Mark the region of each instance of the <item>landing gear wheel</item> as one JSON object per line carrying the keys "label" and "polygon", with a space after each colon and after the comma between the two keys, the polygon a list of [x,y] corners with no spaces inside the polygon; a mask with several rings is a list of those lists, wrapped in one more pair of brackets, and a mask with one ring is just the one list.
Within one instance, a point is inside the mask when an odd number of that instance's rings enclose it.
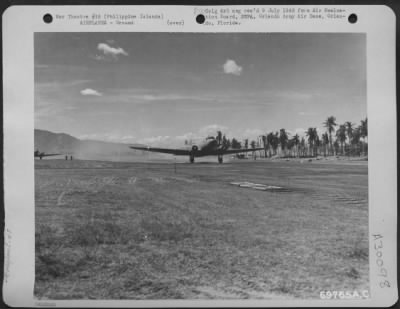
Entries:
{"label": "landing gear wheel", "polygon": [[218,156],[218,163],[221,163],[219,164],[223,163],[223,157],[222,156]]}
{"label": "landing gear wheel", "polygon": [[194,163],[194,156],[191,155],[190,158],[190,163]]}

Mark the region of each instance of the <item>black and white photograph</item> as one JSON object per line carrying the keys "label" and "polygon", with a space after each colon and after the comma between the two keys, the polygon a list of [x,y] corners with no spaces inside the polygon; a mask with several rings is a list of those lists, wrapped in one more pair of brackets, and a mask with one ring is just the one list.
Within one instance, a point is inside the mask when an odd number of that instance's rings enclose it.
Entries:
{"label": "black and white photograph", "polygon": [[398,301],[397,272],[397,203],[395,15],[388,6],[292,5],[150,6],[52,6],[13,6],[3,13],[3,40],[4,180],[4,303],[11,307],[318,307],[389,307]]}
{"label": "black and white photograph", "polygon": [[369,298],[368,192],[368,119],[366,101],[366,35],[357,33],[36,33],[34,39],[35,87],[35,297],[45,299],[318,299],[336,290],[360,298]]}

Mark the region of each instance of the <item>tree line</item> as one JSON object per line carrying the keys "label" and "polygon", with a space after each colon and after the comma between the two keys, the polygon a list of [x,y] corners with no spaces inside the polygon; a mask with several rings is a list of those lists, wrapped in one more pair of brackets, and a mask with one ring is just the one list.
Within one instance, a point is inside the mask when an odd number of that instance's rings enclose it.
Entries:
{"label": "tree line", "polygon": [[308,128],[305,132],[305,136],[301,137],[296,133],[293,137],[283,128],[278,131],[273,131],[260,136],[258,140],[252,140],[246,139],[242,142],[236,138],[228,139],[221,131],[217,131],[215,138],[219,144],[226,149],[230,148],[234,149],[263,148],[261,156],[266,157],[278,156],[285,157],[303,157],[330,156],[368,156],[368,127],[367,118],[363,119],[358,125],[348,121],[342,124],[337,124],[335,116],[330,116],[322,123],[326,131],[319,136],[317,128],[313,127]]}

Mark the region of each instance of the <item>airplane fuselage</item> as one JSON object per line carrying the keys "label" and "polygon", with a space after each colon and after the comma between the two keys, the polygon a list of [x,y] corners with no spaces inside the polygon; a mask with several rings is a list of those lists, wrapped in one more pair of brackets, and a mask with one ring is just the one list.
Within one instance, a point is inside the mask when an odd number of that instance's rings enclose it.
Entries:
{"label": "airplane fuselage", "polygon": [[37,150],[34,152],[34,157],[38,157],[38,158],[42,159],[44,155],[44,152],[41,152]]}
{"label": "airplane fuselage", "polygon": [[34,156],[35,158],[39,158],[41,161],[43,157],[52,156],[57,156],[61,154],[48,154],[44,152],[39,152],[41,151],[38,150],[34,151]]}
{"label": "airplane fuselage", "polygon": [[217,155],[218,157],[218,162],[221,163],[223,162],[223,156],[222,158],[224,148],[220,145],[218,144],[217,140],[213,139],[206,139],[206,140],[198,145],[192,145],[191,148],[189,158],[190,162],[193,163],[195,157],[200,157],[213,155]]}
{"label": "airplane fuselage", "polygon": [[191,153],[194,157],[198,157],[207,156],[211,154],[209,153],[218,153],[218,150],[222,148],[219,146],[217,141],[214,139],[210,139],[212,140],[207,140],[198,144],[192,145],[191,148]]}

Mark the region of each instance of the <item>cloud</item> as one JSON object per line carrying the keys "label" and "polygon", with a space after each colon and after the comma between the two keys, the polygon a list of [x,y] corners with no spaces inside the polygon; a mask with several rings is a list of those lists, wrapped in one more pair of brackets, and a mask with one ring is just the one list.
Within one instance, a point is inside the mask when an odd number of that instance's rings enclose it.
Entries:
{"label": "cloud", "polygon": [[140,139],[137,141],[141,144],[152,145],[157,145],[166,146],[170,143],[171,137],[169,136],[152,136],[154,137],[149,137]]}
{"label": "cloud", "polygon": [[211,124],[213,125],[208,125],[203,127],[199,129],[199,135],[205,137],[209,135],[215,136],[217,132],[217,131],[221,131],[223,133],[228,130],[228,127],[221,125],[215,124]]}
{"label": "cloud", "polygon": [[[128,54],[123,48],[119,47],[112,47],[105,43],[99,43],[97,47],[98,50],[102,52],[106,56],[110,56],[114,58],[115,60],[118,59],[118,55],[121,55],[128,56]],[[95,58],[97,60],[103,60],[106,59],[102,56],[96,55]]]}
{"label": "cloud", "polygon": [[85,96],[102,96],[102,93],[99,92],[93,89],[87,88],[85,89],[80,91],[81,94]]}
{"label": "cloud", "polygon": [[316,127],[318,128],[316,128],[317,130],[318,135],[321,135],[327,131],[323,128]]}
{"label": "cloud", "polygon": [[153,101],[170,101],[187,100],[204,101],[208,101],[212,100],[208,97],[203,95],[194,95],[174,94],[141,94],[137,95],[131,95],[130,99],[131,98],[140,101],[150,102]]}
{"label": "cloud", "polygon": [[[299,135],[300,138],[305,136],[306,129],[302,128],[296,128],[292,130],[288,129],[286,129],[286,133],[288,134],[289,138],[291,138],[295,136],[296,134]],[[274,130],[277,131],[279,130]]]}
{"label": "cloud", "polygon": [[198,94],[172,93],[164,93],[159,90],[151,89],[120,89],[117,88],[113,89],[109,89],[107,96],[116,101],[121,102],[132,104],[157,103],[167,101],[190,101],[213,102],[217,102],[218,97],[212,95]]}
{"label": "cloud", "polygon": [[98,133],[82,134],[77,136],[79,139],[84,140],[92,140],[101,141],[114,142],[125,143],[129,143],[135,140],[135,136],[131,135],[126,135],[120,134],[116,132],[104,132],[102,133]]}
{"label": "cloud", "polygon": [[242,136],[246,138],[255,138],[255,139],[259,137],[260,136],[265,134],[265,131],[264,131],[260,129],[248,128],[244,130]]}
{"label": "cloud", "polygon": [[238,65],[237,65],[235,61],[228,58],[223,66],[224,72],[227,74],[232,74],[238,76],[240,76],[242,72],[242,67]]}

